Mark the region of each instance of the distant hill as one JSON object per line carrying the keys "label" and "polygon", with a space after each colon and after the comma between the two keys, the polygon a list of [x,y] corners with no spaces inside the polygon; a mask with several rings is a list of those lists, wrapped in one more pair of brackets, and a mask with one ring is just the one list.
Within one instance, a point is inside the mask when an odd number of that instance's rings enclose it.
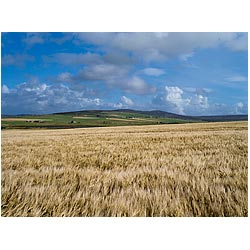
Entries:
{"label": "distant hill", "polygon": [[248,115],[224,115],[222,116],[199,116],[198,118],[203,121],[212,122],[230,121],[247,121],[248,119]]}
{"label": "distant hill", "polygon": [[64,114],[77,116],[86,115],[100,115],[110,113],[122,113],[139,114],[150,117],[159,118],[171,118],[185,120],[191,120],[202,121],[213,122],[234,121],[247,121],[248,119],[248,115],[229,115],[209,116],[191,116],[181,115],[164,111],[158,110],[146,111],[142,111],[130,109],[117,109],[115,110],[87,110],[77,111],[67,112],[53,113],[56,114]]}
{"label": "distant hill", "polygon": [[[35,115],[33,114],[19,114],[15,115],[1,114],[1,118],[5,118],[16,117],[29,116],[33,116]],[[40,115],[36,115],[34,116],[39,116]]]}
{"label": "distant hill", "polygon": [[116,110],[87,110],[68,112],[63,112],[51,114],[39,115],[28,115],[22,114],[13,116],[3,114],[1,121],[1,129],[21,129],[44,128],[56,129],[71,128],[107,127],[114,126],[122,126],[168,124],[198,123],[207,122],[245,121],[248,120],[248,115],[236,115],[214,116],[188,116],[171,113],[159,110],[143,111],[128,109],[120,109]]}

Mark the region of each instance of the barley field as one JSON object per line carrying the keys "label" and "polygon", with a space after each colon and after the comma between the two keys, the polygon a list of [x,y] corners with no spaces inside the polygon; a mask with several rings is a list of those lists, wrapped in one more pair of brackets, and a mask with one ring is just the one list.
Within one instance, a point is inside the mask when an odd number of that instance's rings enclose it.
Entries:
{"label": "barley field", "polygon": [[2,130],[1,167],[1,216],[8,216],[179,216],[248,216],[248,153],[247,122],[225,122],[223,123],[212,123],[141,126],[53,130]]}

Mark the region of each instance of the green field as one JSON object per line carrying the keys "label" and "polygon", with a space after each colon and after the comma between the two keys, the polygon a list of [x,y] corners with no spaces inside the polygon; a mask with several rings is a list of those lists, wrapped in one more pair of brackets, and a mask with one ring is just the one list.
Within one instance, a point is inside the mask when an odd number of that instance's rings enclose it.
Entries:
{"label": "green field", "polygon": [[45,115],[23,116],[17,116],[2,118],[1,121],[1,128],[4,129],[29,128],[69,128],[92,127],[102,127],[117,126],[140,125],[169,124],[177,124],[182,123],[195,122],[190,120],[185,120],[170,118],[161,118],[150,116],[143,114],[139,114],[127,112],[117,112],[90,112],[86,114],[57,114]]}

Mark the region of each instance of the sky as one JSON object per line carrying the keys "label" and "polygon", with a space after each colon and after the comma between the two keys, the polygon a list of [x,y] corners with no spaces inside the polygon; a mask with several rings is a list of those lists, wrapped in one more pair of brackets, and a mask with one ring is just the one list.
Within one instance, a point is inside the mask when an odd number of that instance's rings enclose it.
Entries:
{"label": "sky", "polygon": [[46,114],[50,113],[91,109],[117,109],[160,110],[185,115],[214,115],[247,114],[248,100],[248,33],[240,33],[182,32],[126,33],[29,33],[1,33],[1,114]]}

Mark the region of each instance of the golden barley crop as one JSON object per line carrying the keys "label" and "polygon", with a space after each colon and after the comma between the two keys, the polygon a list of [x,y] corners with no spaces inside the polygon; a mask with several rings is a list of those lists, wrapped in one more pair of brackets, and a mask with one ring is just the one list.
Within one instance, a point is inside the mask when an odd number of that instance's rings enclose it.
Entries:
{"label": "golden barley crop", "polygon": [[98,128],[54,130],[10,130],[2,131],[2,139],[1,212],[2,216],[248,216],[248,179],[248,161],[247,122],[227,122],[221,123],[165,125]]}

